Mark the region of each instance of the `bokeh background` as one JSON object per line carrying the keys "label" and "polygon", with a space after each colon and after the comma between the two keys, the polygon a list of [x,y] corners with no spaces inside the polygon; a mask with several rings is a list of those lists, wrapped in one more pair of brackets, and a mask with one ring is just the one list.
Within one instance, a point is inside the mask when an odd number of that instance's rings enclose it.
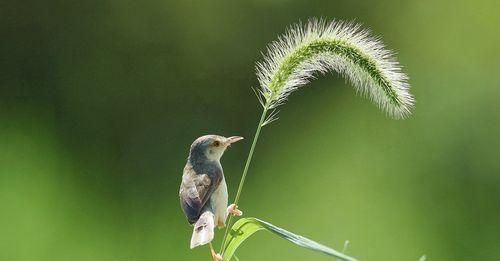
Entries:
{"label": "bokeh background", "polygon": [[[293,95],[281,111],[280,120],[264,128],[240,203],[247,216],[255,216],[341,250],[345,239],[351,242],[347,253],[363,260],[416,260],[425,253],[429,260],[500,260],[500,56],[498,50],[500,39],[499,3],[493,0],[345,1],[226,1],[115,0],[55,1],[1,1],[0,6],[0,210],[0,260],[210,260],[207,248],[189,250],[190,229],[178,205],[178,188],[190,143],[202,134],[241,135],[248,139],[232,147],[223,159],[230,195],[233,199],[261,110],[250,88],[258,85],[253,68],[267,45],[293,23],[310,17],[355,20],[368,27],[396,52],[410,79],[417,102],[413,115],[408,120],[392,120],[367,100],[355,95],[355,90],[336,74],[321,77]],[[241,260],[328,260],[332,258],[294,246],[268,233],[259,232],[237,251]]]}

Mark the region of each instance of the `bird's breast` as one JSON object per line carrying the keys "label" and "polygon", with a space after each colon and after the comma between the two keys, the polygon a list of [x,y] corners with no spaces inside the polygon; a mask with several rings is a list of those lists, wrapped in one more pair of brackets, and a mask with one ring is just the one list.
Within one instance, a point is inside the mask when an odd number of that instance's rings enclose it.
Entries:
{"label": "bird's breast", "polygon": [[226,183],[224,178],[223,178],[219,185],[210,198],[212,209],[214,211],[215,219],[216,223],[219,227],[224,226],[227,215],[228,196],[227,187]]}

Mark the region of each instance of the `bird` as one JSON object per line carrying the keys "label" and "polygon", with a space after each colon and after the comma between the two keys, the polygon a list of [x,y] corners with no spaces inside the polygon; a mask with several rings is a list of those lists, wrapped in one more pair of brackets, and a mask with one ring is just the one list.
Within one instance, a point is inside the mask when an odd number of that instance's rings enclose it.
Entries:
{"label": "bird", "polygon": [[225,137],[217,135],[205,135],[196,139],[191,145],[187,162],[184,168],[179,193],[181,207],[189,223],[193,226],[193,230],[190,245],[191,249],[202,245],[209,244],[211,254],[214,261],[222,261],[222,256],[215,252],[211,243],[214,236],[214,227],[222,228],[225,227],[228,214],[236,216],[240,216],[244,213],[234,204],[228,205],[228,193],[223,171],[220,160],[226,149],[232,144],[244,138],[239,136]]}

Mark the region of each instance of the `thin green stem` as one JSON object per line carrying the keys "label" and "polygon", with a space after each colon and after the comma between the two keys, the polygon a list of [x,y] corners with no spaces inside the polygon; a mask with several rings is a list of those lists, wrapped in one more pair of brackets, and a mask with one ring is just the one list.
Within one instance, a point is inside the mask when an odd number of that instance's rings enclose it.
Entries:
{"label": "thin green stem", "polygon": [[249,154],[243,172],[238,189],[234,202],[234,204],[238,204],[239,199],[241,195],[242,190],[245,180],[250,164],[255,148],[263,123],[264,123],[267,112],[267,107],[265,107],[261,116],[261,118],[255,134]]}
{"label": "thin green stem", "polygon": [[[257,141],[259,137],[262,126],[266,118],[267,113],[269,106],[267,103],[264,107],[258,126],[254,136],[253,140],[247,159],[243,172],[239,185],[235,199],[233,203],[237,205],[242,192],[243,186],[245,182],[246,177],[253,155]],[[224,250],[224,246],[226,237],[231,226],[232,222],[233,215],[229,215],[228,222],[226,222],[226,226],[220,252],[223,256]]]}

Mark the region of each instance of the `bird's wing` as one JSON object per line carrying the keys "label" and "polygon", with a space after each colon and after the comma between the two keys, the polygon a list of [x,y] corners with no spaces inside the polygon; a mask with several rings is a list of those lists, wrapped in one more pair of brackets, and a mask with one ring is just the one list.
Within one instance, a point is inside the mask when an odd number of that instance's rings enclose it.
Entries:
{"label": "bird's wing", "polygon": [[220,181],[211,179],[208,174],[198,174],[191,168],[187,166],[184,171],[183,178],[181,185],[179,194],[182,208],[188,220],[191,224],[197,221],[203,209],[207,203],[211,195],[215,190]]}

